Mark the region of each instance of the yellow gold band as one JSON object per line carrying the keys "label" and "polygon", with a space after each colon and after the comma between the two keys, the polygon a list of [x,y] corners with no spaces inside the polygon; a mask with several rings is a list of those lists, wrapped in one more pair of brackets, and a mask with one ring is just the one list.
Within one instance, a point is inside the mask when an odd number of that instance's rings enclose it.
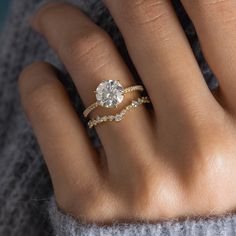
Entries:
{"label": "yellow gold band", "polygon": [[128,111],[134,108],[136,108],[143,104],[148,103],[150,103],[150,101],[148,97],[142,97],[135,100],[134,100],[128,105],[120,112],[114,115],[109,115],[101,116],[103,117],[98,116],[95,118],[91,119],[88,123],[89,128],[92,128],[98,125],[99,124],[106,122],[111,122],[113,121],[118,122],[122,120]]}
{"label": "yellow gold band", "polygon": [[[134,85],[136,86],[132,86],[125,88],[123,93],[124,95],[131,92],[136,91],[144,91],[144,87],[141,85]],[[99,106],[100,106],[99,102],[96,102],[92,104],[87,108],[85,109],[83,113],[84,117],[88,117],[89,114],[95,109]]]}

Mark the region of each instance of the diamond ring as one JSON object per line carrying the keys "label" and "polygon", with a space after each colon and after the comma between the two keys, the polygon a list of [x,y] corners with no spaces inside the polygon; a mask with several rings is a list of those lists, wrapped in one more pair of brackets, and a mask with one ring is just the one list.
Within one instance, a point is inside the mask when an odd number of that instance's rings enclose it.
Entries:
{"label": "diamond ring", "polygon": [[112,108],[116,107],[123,101],[124,97],[124,95],[130,92],[135,91],[143,91],[144,89],[143,85],[138,85],[132,86],[125,88],[121,85],[119,81],[113,80],[105,80],[100,83],[96,89],[95,93],[96,95],[96,102],[92,104],[87,108],[85,109],[83,113],[84,117],[87,117],[93,110],[99,106],[107,108]]}
{"label": "diamond ring", "polygon": [[132,109],[136,108],[143,104],[147,103],[151,103],[151,102],[148,97],[142,97],[135,100],[134,100],[128,105],[124,108],[118,113],[114,115],[106,115],[101,117],[99,116],[95,117],[97,118],[92,118],[88,123],[88,125],[90,129],[102,123],[107,122],[114,122],[112,121],[118,122],[122,120],[125,117],[126,113]]}

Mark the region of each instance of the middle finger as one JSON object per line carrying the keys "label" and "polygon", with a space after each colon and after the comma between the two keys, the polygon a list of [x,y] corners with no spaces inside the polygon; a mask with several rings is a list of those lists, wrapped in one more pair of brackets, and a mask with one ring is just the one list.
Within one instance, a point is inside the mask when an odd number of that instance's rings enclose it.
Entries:
{"label": "middle finger", "polygon": [[177,116],[180,120],[187,119],[197,113],[201,115],[209,114],[210,110],[214,114],[219,106],[213,97],[204,80],[186,37],[176,16],[170,1],[166,0],[121,0],[117,1],[109,0],[104,0],[116,21],[125,39],[126,44],[132,59],[148,91],[157,113],[159,122],[169,123],[171,118]]}

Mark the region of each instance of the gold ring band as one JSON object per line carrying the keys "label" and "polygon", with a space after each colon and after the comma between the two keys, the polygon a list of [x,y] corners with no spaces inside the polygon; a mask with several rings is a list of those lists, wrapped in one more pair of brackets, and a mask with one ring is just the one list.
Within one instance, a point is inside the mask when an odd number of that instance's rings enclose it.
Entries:
{"label": "gold ring band", "polygon": [[106,122],[111,122],[113,121],[118,122],[122,120],[128,111],[134,108],[136,108],[143,104],[148,103],[150,103],[150,101],[148,97],[142,97],[135,100],[134,100],[128,105],[120,112],[114,115],[109,115],[101,116],[103,117],[98,116],[95,118],[91,119],[88,123],[89,128],[92,128],[98,125],[99,124]]}
{"label": "gold ring band", "polygon": [[[123,88],[119,81],[108,80],[106,81],[102,81],[99,85],[96,90],[96,95],[97,101],[85,109],[83,113],[84,117],[88,117],[89,114],[95,109],[99,106],[105,107],[108,108],[117,107],[119,103],[121,103],[125,94],[135,91],[144,91],[144,87],[142,85],[138,85],[132,86],[125,88]],[[110,95],[111,93],[111,98],[109,97]]]}

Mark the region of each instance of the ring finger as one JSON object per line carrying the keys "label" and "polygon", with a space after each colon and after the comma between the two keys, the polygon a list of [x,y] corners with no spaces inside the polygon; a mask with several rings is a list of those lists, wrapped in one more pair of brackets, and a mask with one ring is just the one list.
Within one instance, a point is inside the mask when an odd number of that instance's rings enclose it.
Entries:
{"label": "ring finger", "polygon": [[[106,33],[94,24],[78,9],[72,5],[53,3],[45,6],[37,13],[33,21],[33,25],[37,30],[43,34],[62,60],[72,77],[86,106],[94,102],[95,97],[93,92],[96,87],[101,81],[110,79],[115,80],[120,80],[120,83],[125,87],[133,85],[133,81],[130,73],[117,52],[111,40]],[[128,156],[136,158],[136,164],[139,157],[145,156],[142,150],[150,149],[144,146],[149,144],[148,140],[153,140],[152,135],[151,125],[149,121],[150,117],[144,106],[139,107],[139,108],[129,112],[123,121],[108,123],[97,127],[98,133],[107,154],[109,167],[112,168],[113,172],[119,171],[119,167],[124,168],[130,167]],[[133,97],[128,95],[122,105],[127,105]],[[139,146],[135,145],[139,136]],[[109,113],[115,112],[109,109]],[[103,111],[97,109],[99,113]],[[139,162],[143,162],[142,157]]]}

